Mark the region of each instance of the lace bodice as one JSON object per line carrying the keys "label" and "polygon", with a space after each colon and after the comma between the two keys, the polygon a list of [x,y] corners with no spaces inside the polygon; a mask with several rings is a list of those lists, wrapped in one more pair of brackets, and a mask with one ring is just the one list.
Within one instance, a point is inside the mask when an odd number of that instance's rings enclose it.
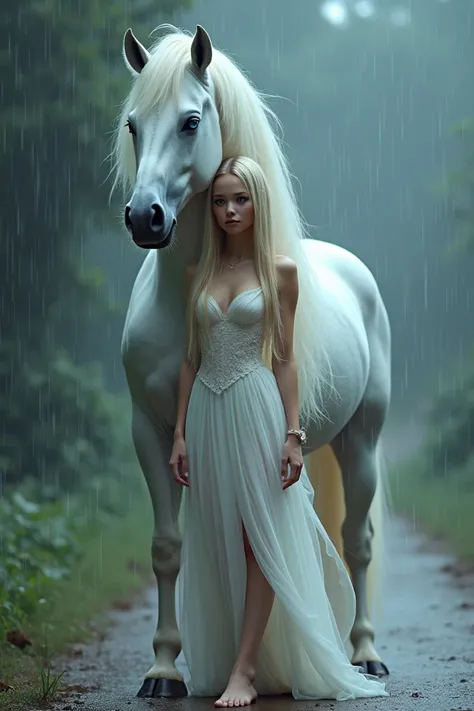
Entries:
{"label": "lace bodice", "polygon": [[217,394],[221,393],[240,378],[261,367],[266,367],[262,359],[264,302],[261,288],[244,291],[235,297],[224,314],[213,297],[209,297],[208,305],[210,328],[210,340],[208,344],[203,344],[201,363],[197,376],[203,383]]}

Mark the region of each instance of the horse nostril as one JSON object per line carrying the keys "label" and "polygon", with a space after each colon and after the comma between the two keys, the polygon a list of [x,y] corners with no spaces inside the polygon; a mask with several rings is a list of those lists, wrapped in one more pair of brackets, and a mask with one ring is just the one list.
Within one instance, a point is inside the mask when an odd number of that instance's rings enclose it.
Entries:
{"label": "horse nostril", "polygon": [[152,203],[148,202],[143,205],[139,205],[135,208],[132,203],[125,206],[124,213],[124,221],[127,229],[134,239],[144,240],[146,234],[148,239],[155,239],[163,232],[166,222],[165,209],[158,203]]}
{"label": "horse nostril", "polygon": [[151,207],[152,213],[150,221],[150,226],[153,231],[161,230],[164,224],[164,211],[162,207],[158,204],[154,203]]}
{"label": "horse nostril", "polygon": [[132,223],[130,217],[130,208],[128,205],[125,209],[125,213],[124,218],[126,227],[131,233],[132,227]]}

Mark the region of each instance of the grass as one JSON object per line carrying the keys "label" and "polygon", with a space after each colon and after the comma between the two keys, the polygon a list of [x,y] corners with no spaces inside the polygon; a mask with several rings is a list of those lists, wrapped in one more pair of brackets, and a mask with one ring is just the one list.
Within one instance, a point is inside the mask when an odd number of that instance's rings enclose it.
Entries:
{"label": "grass", "polygon": [[32,644],[22,651],[1,639],[0,644],[0,682],[12,688],[0,694],[0,709],[7,711],[25,711],[45,705],[56,693],[60,685],[61,672],[54,672],[52,664],[58,652],[64,652],[69,644],[86,640],[95,632],[90,620],[97,620],[101,625],[101,613],[105,612],[116,602],[122,602],[151,581],[151,567],[150,548],[152,528],[151,509],[144,487],[136,494],[136,486],[133,499],[126,514],[110,521],[105,527],[92,523],[81,534],[81,546],[85,556],[71,578],[60,586],[57,601],[52,609],[41,611],[22,631]]}
{"label": "grass", "polygon": [[391,494],[394,507],[428,532],[443,539],[457,556],[474,563],[474,463],[473,458],[460,470],[454,469],[442,476],[431,476],[421,475],[422,463],[416,459],[395,467],[390,474]]}

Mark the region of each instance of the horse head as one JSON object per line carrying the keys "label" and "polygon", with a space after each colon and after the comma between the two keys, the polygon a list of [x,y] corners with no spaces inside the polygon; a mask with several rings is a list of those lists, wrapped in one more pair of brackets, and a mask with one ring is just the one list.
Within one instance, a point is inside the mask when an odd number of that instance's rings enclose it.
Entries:
{"label": "horse head", "polygon": [[[167,74],[174,71],[178,72],[176,81],[163,74],[164,65],[160,68],[157,59],[137,39],[130,29],[125,33],[123,48],[125,62],[135,79],[135,83],[126,124],[132,137],[136,171],[133,193],[125,208],[125,224],[137,246],[149,249],[161,249],[171,244],[180,212],[191,199],[208,188],[222,159],[222,144],[218,113],[215,105],[212,83],[207,69],[212,59],[212,43],[206,31],[198,26],[185,62],[170,62],[166,69]],[[169,90],[160,93],[159,83],[168,81]],[[161,98],[155,102],[147,100],[152,93]]]}

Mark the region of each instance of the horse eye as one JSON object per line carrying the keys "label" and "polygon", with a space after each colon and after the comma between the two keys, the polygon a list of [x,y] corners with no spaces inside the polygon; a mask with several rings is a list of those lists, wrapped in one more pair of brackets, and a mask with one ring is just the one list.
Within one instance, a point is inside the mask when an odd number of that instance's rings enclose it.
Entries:
{"label": "horse eye", "polygon": [[196,131],[199,125],[200,121],[200,119],[196,117],[190,117],[185,123],[182,129],[182,131]]}

